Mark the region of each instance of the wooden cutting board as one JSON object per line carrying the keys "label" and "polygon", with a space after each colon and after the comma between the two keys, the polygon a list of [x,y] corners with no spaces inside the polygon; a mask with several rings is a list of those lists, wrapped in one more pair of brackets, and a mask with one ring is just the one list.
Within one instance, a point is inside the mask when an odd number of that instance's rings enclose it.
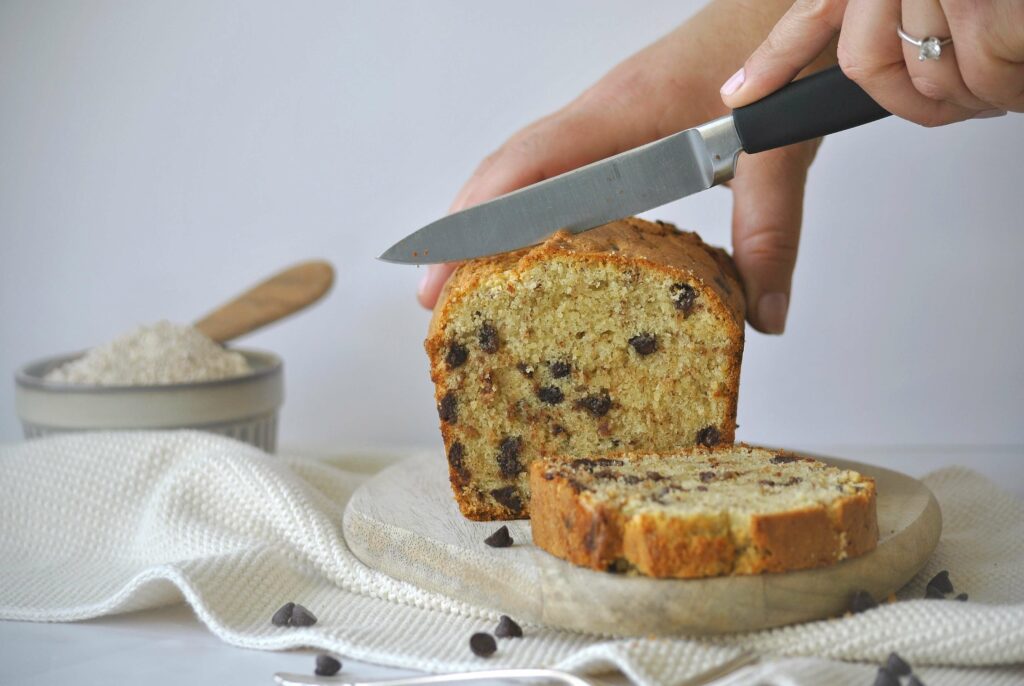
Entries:
{"label": "wooden cutting board", "polygon": [[873,553],[828,568],[789,573],[690,580],[667,580],[609,574],[580,568],[552,556],[532,545],[528,520],[507,522],[516,545],[501,550],[489,547],[482,541],[504,522],[475,522],[463,519],[452,496],[444,457],[424,455],[396,464],[367,481],[351,498],[344,516],[344,535],[353,552],[366,564],[393,577],[465,602],[499,610],[519,620],[574,630],[617,635],[704,635],[761,629],[841,615],[854,591],[866,590],[879,600],[900,589],[919,571],[936,546],[941,530],[941,512],[933,495],[921,481],[881,467],[825,457],[819,458],[838,467],[856,470],[877,479],[881,542]]}

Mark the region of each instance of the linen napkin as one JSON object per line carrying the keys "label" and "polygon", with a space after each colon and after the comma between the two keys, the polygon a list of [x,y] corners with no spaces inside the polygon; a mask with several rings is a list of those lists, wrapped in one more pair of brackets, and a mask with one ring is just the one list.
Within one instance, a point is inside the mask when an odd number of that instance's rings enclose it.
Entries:
{"label": "linen napkin", "polygon": [[[0,447],[0,618],[35,621],[71,621],[187,601],[210,630],[230,644],[261,649],[313,647],[376,663],[435,672],[510,666],[551,666],[591,675],[618,669],[640,686],[677,686],[753,652],[766,659],[810,657],[749,667],[727,677],[728,683],[817,683],[816,670],[829,669],[831,683],[868,683],[874,667],[824,661],[882,662],[895,650],[937,684],[965,673],[941,668],[970,667],[975,683],[1012,683],[1023,675],[1011,666],[1024,664],[1024,503],[967,469],[946,469],[925,478],[944,511],[944,534],[926,569],[899,594],[905,600],[855,616],[714,639],[610,639],[527,624],[525,639],[502,641],[499,652],[486,660],[471,655],[466,642],[473,632],[492,630],[499,613],[416,588],[364,566],[349,550],[342,535],[342,514],[347,500],[364,480],[395,460],[353,455],[329,461],[271,456],[237,441],[199,432],[130,432],[65,435]],[[927,580],[940,569],[950,569],[958,591],[969,592],[970,602],[921,600]],[[268,619],[286,600],[302,603],[320,618],[311,628],[274,627]]]}

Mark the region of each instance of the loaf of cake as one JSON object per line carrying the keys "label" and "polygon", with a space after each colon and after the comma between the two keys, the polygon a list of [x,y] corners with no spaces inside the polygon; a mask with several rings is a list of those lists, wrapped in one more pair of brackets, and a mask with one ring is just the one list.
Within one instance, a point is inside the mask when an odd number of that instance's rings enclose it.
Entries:
{"label": "loaf of cake", "polygon": [[696,447],[664,454],[626,453],[613,457],[543,459],[531,464],[531,526],[534,545],[572,563],[603,571],[636,573],[653,577],[691,578],[733,574],[742,575],[823,567],[874,550],[878,540],[875,485],[872,479],[795,454],[742,445],[709,448]]}
{"label": "loaf of cake", "polygon": [[435,309],[426,343],[453,491],[464,516],[478,520],[522,518],[529,515],[529,464],[544,455],[592,456],[624,451],[660,452],[695,444],[708,446],[733,443],[744,330],[744,293],[733,263],[725,251],[705,245],[696,234],[680,232],[670,225],[630,218],[575,235],[561,231],[536,247],[468,262],[459,267],[446,286]]}

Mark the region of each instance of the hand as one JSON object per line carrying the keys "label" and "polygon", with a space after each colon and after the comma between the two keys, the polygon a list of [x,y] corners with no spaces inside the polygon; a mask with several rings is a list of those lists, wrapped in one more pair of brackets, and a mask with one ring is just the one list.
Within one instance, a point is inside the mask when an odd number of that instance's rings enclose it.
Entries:
{"label": "hand", "polygon": [[[623,62],[569,105],[523,129],[482,162],[455,199],[452,212],[707,121],[727,112],[719,97],[718,86],[728,73],[762,41],[792,2],[788,0],[717,0],[670,34]],[[768,333],[783,333],[802,220],[803,193],[807,172],[817,148],[817,141],[746,157],[739,162],[737,175],[730,185],[734,195],[732,225],[733,254],[745,284],[749,320],[755,328]],[[427,308],[433,307],[443,285],[456,265],[429,266],[419,290],[419,301]],[[815,71],[835,63],[834,51],[823,44],[809,71]]]}
{"label": "hand", "polygon": [[[1000,116],[1009,111],[1024,111],[1024,2],[1016,0],[797,0],[741,70],[728,80],[722,90],[724,102],[734,108],[754,102],[791,81],[838,32],[838,61],[844,73],[891,113],[929,127],[974,118]],[[952,44],[943,47],[939,60],[919,60],[919,48],[900,39],[896,31],[901,22],[905,32],[915,38],[952,37]]]}

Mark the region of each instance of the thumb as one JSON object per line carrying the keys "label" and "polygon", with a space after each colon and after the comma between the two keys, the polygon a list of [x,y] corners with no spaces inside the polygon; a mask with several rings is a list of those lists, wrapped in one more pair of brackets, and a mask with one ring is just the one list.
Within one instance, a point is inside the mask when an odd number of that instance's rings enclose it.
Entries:
{"label": "thumb", "polygon": [[752,103],[774,92],[789,83],[805,68],[814,62],[834,38],[841,25],[848,0],[796,0],[767,37],[745,62],[744,66],[725,82],[721,89],[722,100],[732,109]]}
{"label": "thumb", "polygon": [[796,261],[801,229],[804,188],[808,167],[818,144],[814,142],[744,157],[731,184],[734,194],[732,231],[734,259],[743,278],[748,306],[748,319],[754,328],[764,333],[780,334],[784,331],[788,312],[792,277]]}

